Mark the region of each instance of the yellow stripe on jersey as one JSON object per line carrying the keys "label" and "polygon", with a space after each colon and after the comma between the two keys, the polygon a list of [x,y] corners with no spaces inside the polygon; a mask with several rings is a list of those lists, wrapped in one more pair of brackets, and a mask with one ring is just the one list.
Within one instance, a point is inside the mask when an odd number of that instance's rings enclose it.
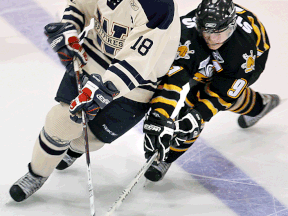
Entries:
{"label": "yellow stripe on jersey", "polygon": [[199,92],[197,93],[198,101],[204,103],[208,108],[209,109],[210,109],[213,114],[214,115],[218,113],[218,109],[213,106],[213,102],[212,104],[208,99],[200,99],[200,94]]}
{"label": "yellow stripe on jersey", "polygon": [[232,104],[225,101],[217,94],[214,92],[210,90],[210,82],[207,86],[206,84],[205,91],[208,95],[209,94],[212,98],[213,97],[217,98],[219,102],[221,105],[226,107],[227,108],[228,108],[232,106]]}
{"label": "yellow stripe on jersey", "polygon": [[236,8],[241,9],[243,10],[241,11],[238,10],[238,12],[236,9],[236,13],[239,14],[244,14],[247,10],[248,12],[248,10],[240,5],[238,6],[241,6]]}
{"label": "yellow stripe on jersey", "polygon": [[255,23],[254,18],[250,16],[248,16],[249,21],[250,19],[251,25],[252,26],[254,31],[256,34],[258,38],[257,40],[256,47],[258,47],[261,41],[261,33],[259,28]]}
{"label": "yellow stripe on jersey", "polygon": [[237,110],[240,106],[241,107],[244,102],[247,91],[247,89],[245,89],[242,95],[238,98],[236,102],[233,106],[229,108],[229,111],[233,111]]}
{"label": "yellow stripe on jersey", "polygon": [[247,91],[243,92],[246,93],[245,98],[245,103],[237,109],[232,112],[238,113],[245,109],[250,100],[250,96],[251,92],[250,88],[247,88]]}
{"label": "yellow stripe on jersey", "polygon": [[259,48],[258,47],[261,41],[261,35],[262,35],[264,47],[265,51],[269,49],[271,47],[267,44],[266,39],[266,34],[265,29],[261,22],[258,20],[257,20],[260,25],[260,30],[259,28],[255,23],[254,18],[249,16],[248,17],[248,18],[250,21],[255,33],[256,33],[256,34],[258,38],[256,45],[259,50]]}
{"label": "yellow stripe on jersey", "polygon": [[156,108],[155,110],[163,115],[167,118],[170,118],[169,114],[163,109],[161,108]]}
{"label": "yellow stripe on jersey", "polygon": [[255,104],[256,100],[256,94],[251,88],[251,91],[253,95],[252,102],[249,109],[245,112],[240,115],[244,115],[250,112],[253,108]]}
{"label": "yellow stripe on jersey", "polygon": [[183,152],[188,150],[190,148],[182,149],[177,149],[171,146],[170,145],[170,150],[172,150],[178,152]]}
{"label": "yellow stripe on jersey", "polygon": [[259,58],[264,52],[264,51],[257,49],[257,58]]}
{"label": "yellow stripe on jersey", "polygon": [[197,140],[198,136],[197,138],[191,140],[187,140],[183,143],[186,144],[192,144],[193,143]]}
{"label": "yellow stripe on jersey", "polygon": [[265,50],[267,50],[271,47],[267,44],[266,39],[266,34],[265,29],[262,23],[257,19],[259,24],[260,24],[261,31],[263,39],[264,47]]}
{"label": "yellow stripe on jersey", "polygon": [[170,105],[174,107],[176,107],[177,103],[176,101],[167,99],[167,98],[162,97],[158,96],[158,97],[152,99],[150,103],[162,103]]}
{"label": "yellow stripe on jersey", "polygon": [[244,10],[240,12],[235,12],[238,14],[243,14],[247,11]]}
{"label": "yellow stripe on jersey", "polygon": [[199,82],[204,83],[205,83],[205,79],[209,78],[208,77],[198,72],[197,71],[194,75],[193,79]]}
{"label": "yellow stripe on jersey", "polygon": [[[260,27],[260,29],[255,23],[254,17],[248,16],[247,16],[250,22],[251,22],[251,26],[253,27],[254,31],[258,37],[258,40],[256,45],[260,54],[264,52],[264,51],[259,50],[258,45],[260,44],[261,40],[261,36],[262,34],[263,46],[263,47],[265,51],[269,49],[270,47],[266,40],[266,33],[265,29],[263,25],[259,20],[257,16],[254,14],[252,15],[255,16],[255,17]],[[240,14],[244,14],[246,12],[251,12],[244,7],[237,5],[240,7],[236,7],[239,9],[237,10],[242,9],[242,11],[238,11],[235,13]],[[259,57],[260,55],[256,56]]]}
{"label": "yellow stripe on jersey", "polygon": [[163,87],[163,89],[170,91],[169,90],[175,91],[180,93],[182,90],[183,89],[175,85],[169,84],[164,84]]}

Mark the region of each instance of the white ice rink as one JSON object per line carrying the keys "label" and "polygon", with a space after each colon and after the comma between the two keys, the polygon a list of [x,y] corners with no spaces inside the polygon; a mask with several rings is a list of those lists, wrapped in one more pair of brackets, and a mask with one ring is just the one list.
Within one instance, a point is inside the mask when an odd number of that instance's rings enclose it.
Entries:
{"label": "white ice rink", "polygon": [[[288,51],[288,0],[235,0],[235,2],[253,11],[265,26],[272,46],[265,70],[258,81],[251,87],[258,92],[278,94],[283,100],[279,106],[252,128],[244,130],[237,125],[237,114],[226,112],[217,114],[206,126],[201,136],[191,149],[172,165],[164,180],[157,183],[148,183],[142,178],[115,214],[119,216],[221,216],[288,216],[288,101],[288,73],[287,69]],[[85,156],[81,157],[73,166],[64,171],[55,171],[39,191],[22,203],[16,203],[10,197],[8,192],[11,185],[19,178],[27,172],[27,165],[30,161],[34,143],[44,123],[46,114],[55,103],[53,98],[64,72],[55,53],[50,50],[43,32],[43,27],[50,22],[59,21],[65,4],[65,0],[0,0],[0,69],[0,106],[1,114],[0,133],[1,147],[0,162],[1,166],[0,187],[0,216],[86,216],[90,215]],[[140,123],[114,143],[96,152],[91,152],[93,182],[95,198],[96,216],[102,216],[134,177],[144,163],[143,136]],[[180,14],[183,15],[197,6],[201,0],[178,0]]]}

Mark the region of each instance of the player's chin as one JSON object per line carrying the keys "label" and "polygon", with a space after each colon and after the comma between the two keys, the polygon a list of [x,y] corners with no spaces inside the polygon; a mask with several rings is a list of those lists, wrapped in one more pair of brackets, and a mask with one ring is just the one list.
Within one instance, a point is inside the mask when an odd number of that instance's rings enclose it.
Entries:
{"label": "player's chin", "polygon": [[207,47],[208,45],[209,49],[214,50],[216,50],[220,48],[223,44],[224,43],[211,44],[207,43]]}

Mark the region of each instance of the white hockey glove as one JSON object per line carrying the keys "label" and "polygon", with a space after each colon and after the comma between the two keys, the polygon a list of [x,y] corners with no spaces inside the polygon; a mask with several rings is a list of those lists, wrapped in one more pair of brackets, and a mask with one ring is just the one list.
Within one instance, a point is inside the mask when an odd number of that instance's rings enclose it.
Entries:
{"label": "white hockey glove", "polygon": [[83,109],[86,113],[89,120],[93,119],[99,111],[99,109],[103,109],[107,105],[113,100],[113,98],[119,94],[119,92],[115,86],[111,81],[108,81],[103,84],[101,76],[97,74],[92,74],[83,82],[84,86],[81,93],[73,100],[71,101],[69,110],[72,115],[70,118],[77,123],[81,123],[82,120],[75,114]]}
{"label": "white hockey glove", "polygon": [[165,116],[154,110],[152,110],[148,116],[147,114],[145,121],[144,120],[143,132],[145,133],[144,140],[144,144],[145,158],[149,158],[150,157],[154,154],[155,150],[158,150],[160,156],[159,160],[163,161],[167,158],[170,146],[174,131],[175,126],[173,120],[170,118],[166,118]]}
{"label": "white hockey glove", "polygon": [[88,59],[87,54],[84,49],[79,43],[78,33],[77,32],[76,28],[73,24],[69,23],[51,23],[49,24],[48,24],[44,27],[46,36],[48,37],[48,41],[52,49],[56,52],[57,52],[62,64],[66,67],[68,72],[73,71],[73,57],[76,56],[79,60],[80,63],[81,61],[81,67],[87,64]]}
{"label": "white hockey glove", "polygon": [[180,113],[181,116],[184,116],[175,122],[175,131],[173,141],[173,145],[181,146],[186,140],[190,140],[199,136],[203,128],[204,124],[202,126],[202,119],[201,115],[197,110],[193,109],[187,109],[184,113]]}

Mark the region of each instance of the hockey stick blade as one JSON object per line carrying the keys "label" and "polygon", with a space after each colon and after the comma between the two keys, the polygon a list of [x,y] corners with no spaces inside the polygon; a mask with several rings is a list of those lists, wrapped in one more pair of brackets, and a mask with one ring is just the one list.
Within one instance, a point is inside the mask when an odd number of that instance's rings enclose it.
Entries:
{"label": "hockey stick blade", "polygon": [[157,150],[153,155],[142,167],[132,181],[127,187],[127,188],[123,190],[121,194],[118,198],[109,209],[106,214],[105,216],[109,216],[112,215],[115,210],[117,210],[125,199],[130,193],[134,187],[138,182],[139,180],[144,174],[147,170],[152,164],[158,155],[158,154]]}

